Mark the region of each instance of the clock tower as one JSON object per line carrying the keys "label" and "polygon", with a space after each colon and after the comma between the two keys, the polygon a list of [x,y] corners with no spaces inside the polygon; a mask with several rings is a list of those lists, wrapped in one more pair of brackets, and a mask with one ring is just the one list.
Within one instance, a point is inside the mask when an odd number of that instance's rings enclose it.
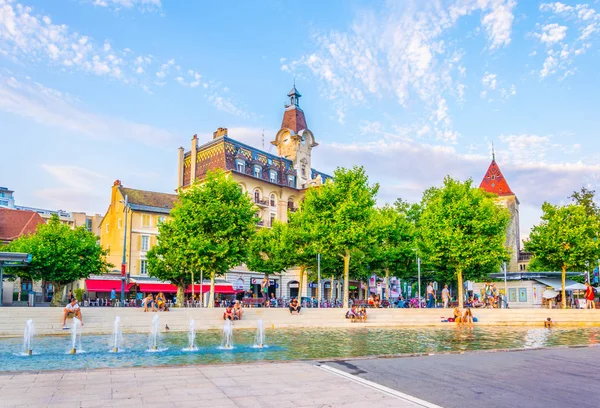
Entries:
{"label": "clock tower", "polygon": [[292,161],[296,175],[296,189],[302,189],[306,188],[315,181],[312,180],[311,159],[311,154],[312,148],[318,145],[315,141],[313,134],[307,127],[304,113],[299,104],[300,94],[294,86],[288,94],[289,101],[286,105],[281,128],[277,134],[275,140],[270,142],[277,147],[278,155]]}

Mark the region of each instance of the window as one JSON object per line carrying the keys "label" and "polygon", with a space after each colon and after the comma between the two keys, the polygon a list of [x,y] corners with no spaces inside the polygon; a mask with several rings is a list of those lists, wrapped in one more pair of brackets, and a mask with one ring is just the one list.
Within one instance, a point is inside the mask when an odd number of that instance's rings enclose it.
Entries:
{"label": "window", "polygon": [[291,187],[295,187],[295,177],[290,175],[289,177],[288,175],[288,186]]}
{"label": "window", "polygon": [[109,233],[109,224],[107,223],[105,227],[106,233]]}
{"label": "window", "polygon": [[275,171],[271,170],[269,173],[269,178],[272,183],[277,183],[277,173]]}
{"label": "window", "polygon": [[147,261],[148,260],[141,260],[140,263],[140,275],[146,275],[148,274]]}
{"label": "window", "polygon": [[0,206],[8,206],[8,201],[6,200],[0,200]]}
{"label": "window", "polygon": [[254,176],[258,178],[262,178],[262,171],[260,167],[261,166],[255,165],[254,168]]}
{"label": "window", "polygon": [[245,173],[245,163],[241,160],[236,160],[236,169],[238,172]]}
{"label": "window", "polygon": [[86,219],[86,227],[87,231],[90,231],[91,232],[93,227],[92,220],[90,219]]}
{"label": "window", "polygon": [[301,173],[303,177],[306,177],[306,164],[304,163],[302,163],[301,168]]}
{"label": "window", "polygon": [[275,194],[271,194],[270,197],[270,207],[275,207],[276,205],[276,198]]}
{"label": "window", "polygon": [[255,190],[254,193],[254,199],[255,203],[258,203],[260,200],[260,192],[257,190]]}
{"label": "window", "polygon": [[120,219],[118,219],[118,229],[121,229],[122,220]]}
{"label": "window", "polygon": [[151,225],[151,216],[146,214],[143,214],[142,217],[142,227],[150,227]]}
{"label": "window", "polygon": [[148,251],[149,249],[149,239],[150,237],[146,235],[142,235],[141,238],[141,250],[144,251]]}
{"label": "window", "polygon": [[276,218],[276,214],[272,213],[270,215],[270,219],[269,226],[273,226],[273,224]]}
{"label": "window", "polygon": [[159,225],[160,223],[164,223],[166,219],[164,216],[160,216],[159,215],[158,220]]}

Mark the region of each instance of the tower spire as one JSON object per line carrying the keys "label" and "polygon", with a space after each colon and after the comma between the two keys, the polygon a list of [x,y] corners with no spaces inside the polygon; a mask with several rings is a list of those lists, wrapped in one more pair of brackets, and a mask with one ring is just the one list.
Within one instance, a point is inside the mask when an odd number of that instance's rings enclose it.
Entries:
{"label": "tower spire", "polygon": [[494,162],[495,160],[495,154],[494,143],[492,140],[492,158]]}

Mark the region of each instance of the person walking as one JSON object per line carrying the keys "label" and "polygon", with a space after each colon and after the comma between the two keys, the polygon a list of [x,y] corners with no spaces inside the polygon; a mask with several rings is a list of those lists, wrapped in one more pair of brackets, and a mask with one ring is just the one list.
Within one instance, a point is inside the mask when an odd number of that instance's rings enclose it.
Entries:
{"label": "person walking", "polygon": [[586,287],[585,297],[586,301],[586,309],[595,309],[595,304],[594,302],[595,298],[595,294],[593,288],[588,282],[585,283]]}
{"label": "person walking", "polygon": [[426,292],[427,294],[427,308],[433,308],[435,305],[435,297],[434,290],[433,286],[431,282],[429,282],[427,288]]}
{"label": "person walking", "polygon": [[265,302],[268,301],[269,280],[266,274],[261,283],[261,290],[262,296],[265,300]]}
{"label": "person walking", "polygon": [[447,283],[445,286],[444,284],[444,289],[442,290],[442,294],[443,308],[448,308],[448,306],[450,294]]}

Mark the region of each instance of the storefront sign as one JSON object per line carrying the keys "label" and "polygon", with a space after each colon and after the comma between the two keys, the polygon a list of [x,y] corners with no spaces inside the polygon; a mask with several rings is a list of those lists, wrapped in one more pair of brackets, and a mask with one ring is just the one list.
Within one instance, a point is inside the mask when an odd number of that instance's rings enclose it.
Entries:
{"label": "storefront sign", "polygon": [[291,288],[299,288],[299,284],[297,283],[290,283],[289,286]]}

